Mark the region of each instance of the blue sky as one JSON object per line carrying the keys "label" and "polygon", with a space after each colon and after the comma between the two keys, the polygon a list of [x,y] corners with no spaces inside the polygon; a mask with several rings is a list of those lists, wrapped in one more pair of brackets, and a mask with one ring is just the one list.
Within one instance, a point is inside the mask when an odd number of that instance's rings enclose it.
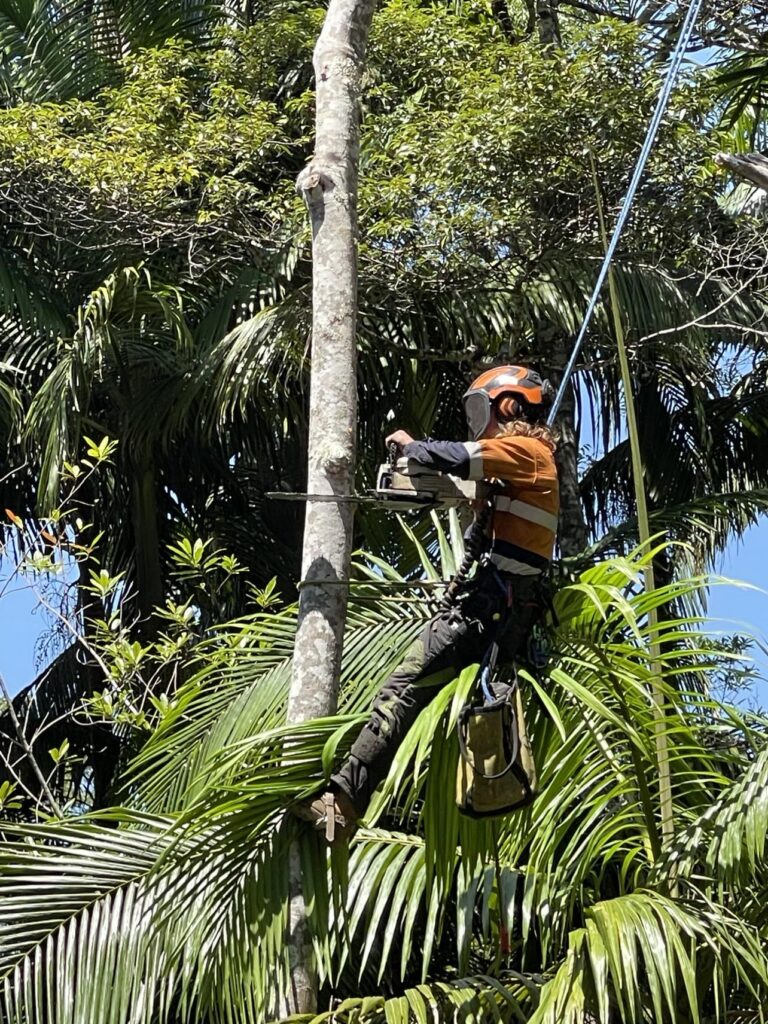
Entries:
{"label": "blue sky", "polygon": [[0,670],[11,692],[15,693],[35,676],[35,649],[38,638],[48,627],[47,613],[38,603],[37,598],[23,581],[12,581],[8,585],[7,576],[0,574],[0,591],[6,590],[0,601]]}
{"label": "blue sky", "polygon": [[[729,547],[718,569],[721,576],[751,584],[755,589],[721,585],[714,586],[710,592],[709,613],[716,622],[717,627],[729,633],[744,632],[752,634],[765,645],[768,644],[768,520],[764,517],[759,524],[747,531],[742,542],[734,543]],[[755,683],[755,695],[759,704],[768,708],[768,655],[757,648],[754,652],[755,665],[764,678]]]}
{"label": "blue sky", "polygon": [[[759,591],[732,586],[716,586],[711,589],[710,614],[716,621],[716,628],[728,633],[747,632],[768,638],[768,592],[768,560],[768,520],[764,519],[759,525],[749,530],[741,542],[732,544],[717,570],[722,575],[763,588]],[[46,611],[37,606],[37,600],[29,588],[12,583],[0,601],[0,671],[14,694],[33,678],[36,670],[35,651],[37,640],[48,626]],[[768,682],[757,682],[755,695],[759,703],[768,706]],[[768,657],[757,651],[758,665],[768,680]],[[0,593],[6,581],[0,575]]]}

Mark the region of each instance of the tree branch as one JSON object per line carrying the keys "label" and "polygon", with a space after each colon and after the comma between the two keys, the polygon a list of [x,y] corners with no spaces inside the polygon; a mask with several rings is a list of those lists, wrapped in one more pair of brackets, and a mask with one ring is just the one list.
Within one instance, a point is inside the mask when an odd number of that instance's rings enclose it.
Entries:
{"label": "tree branch", "polygon": [[768,191],[768,158],[758,153],[739,155],[720,152],[715,157],[715,161],[718,165],[727,169],[736,175],[749,181],[764,190]]}
{"label": "tree branch", "polygon": [[15,710],[12,699],[3,676],[0,673],[0,690],[7,704],[9,716],[13,723],[19,743],[23,750],[29,762],[53,813],[60,819],[64,817],[63,811],[51,790],[39,764],[34,755],[32,748],[27,739]]}

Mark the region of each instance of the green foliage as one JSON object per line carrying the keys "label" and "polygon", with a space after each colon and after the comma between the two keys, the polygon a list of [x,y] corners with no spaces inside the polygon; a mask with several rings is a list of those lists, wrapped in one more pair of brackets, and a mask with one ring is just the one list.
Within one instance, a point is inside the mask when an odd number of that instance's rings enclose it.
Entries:
{"label": "green foliage", "polygon": [[18,169],[51,179],[71,180],[89,196],[94,209],[163,209],[167,212],[189,205],[188,195],[201,196],[195,215],[200,222],[231,214],[238,203],[252,205],[259,192],[252,183],[285,151],[287,142],[276,107],[222,75],[223,61],[195,52],[188,44],[173,42],[130,59],[124,84],[101,94],[99,101],[25,106],[6,111],[0,125],[0,152],[12,154]]}
{"label": "green foliage", "polygon": [[[72,820],[3,826],[0,867],[0,1016],[13,1022],[262,1021],[273,1015],[287,963],[288,847],[299,834],[311,920],[328,1018],[345,1021],[719,1022],[735,1012],[757,1020],[768,994],[765,946],[766,722],[713,699],[724,655],[697,618],[713,553],[766,508],[765,361],[757,339],[767,303],[761,221],[726,212],[710,167],[722,105],[704,71],[693,67],[666,120],[617,263],[617,282],[636,361],[647,478],[657,527],[693,545],[635,553],[612,329],[601,307],[581,372],[604,451],[582,477],[582,496],[595,546],[585,554],[620,553],[573,576],[558,593],[554,657],[541,678],[522,672],[542,789],[533,807],[493,825],[460,818],[452,801],[456,717],[473,681],[471,669],[441,691],[408,736],[349,854],[331,860],[285,811],[317,787],[344,754],[375,693],[420,628],[461,549],[459,522],[431,516],[400,531],[376,511],[358,517],[371,554],[359,554],[347,627],[339,717],[288,728],[284,716],[294,640],[301,510],[264,501],[264,490],[303,488],[310,286],[308,228],[292,180],[312,153],[312,50],[326,8],[321,3],[147,4],[0,4],[5,109],[0,112],[0,459],[30,470],[0,479],[11,550],[40,582],[71,560],[83,563],[78,588],[85,612],[84,634],[17,704],[25,723],[57,725],[34,742]],[[390,416],[422,433],[462,437],[459,398],[474,359],[503,353],[557,370],[582,314],[601,251],[588,161],[592,153],[608,210],[620,202],[659,81],[648,47],[664,52],[676,29],[634,25],[631,4],[596,22],[563,14],[563,51],[540,51],[521,3],[499,21],[499,4],[390,0],[377,11],[363,99],[359,364],[361,480],[369,481]],[[672,756],[675,841],[664,846],[656,788],[658,723],[651,700],[647,612],[659,606],[664,732]],[[730,78],[742,141],[760,119],[759,60]],[[667,557],[671,582],[649,598],[639,583],[644,559]],[[24,788],[3,780],[0,803],[5,818],[31,817]],[[123,807],[104,813],[117,772]],[[674,580],[673,557],[702,576]],[[75,821],[86,805],[102,813]]]}
{"label": "green foliage", "polygon": [[[750,896],[765,885],[764,725],[680,685],[693,671],[706,680],[712,659],[689,623],[670,619],[661,623],[666,732],[674,763],[675,843],[656,857],[659,809],[654,778],[656,720],[648,689],[647,597],[639,587],[643,555],[598,565],[557,594],[556,654],[542,679],[525,676],[529,721],[541,776],[541,792],[533,807],[492,824],[460,818],[446,789],[458,756],[453,727],[472,672],[446,687],[417,720],[374,807],[343,868],[302,832],[304,874],[324,983],[342,1000],[334,1015],[349,1021],[451,1019],[454,1012],[481,1021],[581,1021],[587,1013],[601,1020],[664,1022],[681,1005],[692,1020],[720,1019],[721,1007],[758,1008],[768,989],[761,905]],[[49,1021],[63,1020],[76,999],[74,1021],[173,1020],[180,1007],[194,1019],[220,1021],[269,1019],[281,981],[288,902],[286,855],[298,824],[284,810],[320,782],[328,750],[341,757],[361,712],[420,624],[406,621],[367,579],[353,589],[344,660],[341,717],[289,727],[283,725],[296,610],[257,615],[222,627],[195,648],[196,668],[154,720],[147,742],[127,775],[123,810],[81,822],[7,828],[0,859],[14,870],[0,873],[0,957],[6,1013],[22,1018],[45,998]],[[501,927],[513,937],[510,956],[499,949]],[[727,747],[712,741],[727,724],[733,742]],[[692,594],[702,583],[680,580],[673,589]],[[136,1017],[137,984],[142,986],[141,1016]],[[668,605],[671,587],[652,598]]]}
{"label": "green foliage", "polygon": [[[19,105],[0,114],[0,165],[9,182],[1,202],[7,216],[0,241],[0,297],[15,326],[4,345],[14,369],[7,386],[23,385],[27,443],[9,457],[39,465],[43,506],[55,505],[60,471],[78,437],[99,427],[143,457],[118,462],[98,527],[114,522],[143,473],[145,516],[154,501],[163,530],[160,549],[180,535],[214,537],[264,583],[276,574],[285,590],[295,567],[300,514],[278,514],[259,500],[262,490],[302,488],[306,414],[306,339],[309,309],[308,230],[292,180],[311,153],[312,88],[310,58],[324,8],[288,2],[254,12],[248,27],[217,26],[201,40],[178,39],[122,57],[119,77],[91,98]],[[613,20],[569,31],[562,55],[542,54],[534,39],[511,42],[482,3],[451,14],[412,0],[392,0],[377,13],[366,75],[360,196],[362,233],[360,311],[361,482],[372,477],[393,394],[399,421],[427,434],[461,436],[458,403],[468,366],[478,356],[505,352],[555,369],[583,311],[600,252],[588,155],[594,153],[607,207],[620,201],[657,85],[640,28]],[[725,390],[708,369],[720,351],[702,328],[674,329],[724,304],[737,332],[765,314],[758,290],[746,295],[709,240],[731,245],[735,226],[719,208],[701,168],[710,155],[710,92],[693,76],[680,91],[664,128],[618,262],[617,278],[632,340],[671,331],[639,350],[650,402],[686,421],[674,449],[649,438],[644,449],[661,505],[703,498],[701,473],[669,473],[693,433],[721,460],[705,487],[735,494],[763,482],[765,468],[757,457],[746,467],[741,445],[716,412]],[[609,320],[601,309],[586,358],[594,364],[584,389],[608,454],[584,485],[585,513],[594,534],[632,518],[621,445],[614,445],[622,408]],[[117,573],[163,563],[125,528],[110,536],[109,571]],[[378,519],[367,514],[358,518],[367,546],[397,560]],[[762,366],[729,389],[748,401],[765,376]],[[745,441],[762,436],[752,413],[743,420]],[[738,518],[718,517],[718,538],[726,538]],[[27,488],[5,503],[32,508]],[[159,586],[131,579],[157,603]],[[713,387],[687,388],[692,377]]]}

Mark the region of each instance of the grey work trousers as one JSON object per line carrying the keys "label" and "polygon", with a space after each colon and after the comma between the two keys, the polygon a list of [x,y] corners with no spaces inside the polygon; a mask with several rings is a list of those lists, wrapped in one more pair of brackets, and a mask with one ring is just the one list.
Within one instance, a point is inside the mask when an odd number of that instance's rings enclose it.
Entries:
{"label": "grey work trousers", "polygon": [[500,621],[504,625],[498,637],[500,665],[513,660],[524,645],[543,608],[540,578],[500,573],[484,567],[460,592],[454,606],[437,613],[425,626],[420,636],[407,651],[405,659],[383,685],[375,700],[371,716],[353,745],[348,759],[330,781],[348,795],[359,815],[363,814],[375,789],[387,774],[400,743],[420,712],[429,704],[440,688],[452,680],[467,666],[480,661],[496,635]]}

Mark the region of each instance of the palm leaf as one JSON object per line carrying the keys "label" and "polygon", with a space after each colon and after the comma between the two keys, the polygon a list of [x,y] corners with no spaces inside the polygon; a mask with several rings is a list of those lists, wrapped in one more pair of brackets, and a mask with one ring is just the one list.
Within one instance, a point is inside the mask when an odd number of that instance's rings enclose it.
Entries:
{"label": "palm leaf", "polygon": [[[541,1003],[530,1019],[531,1024],[579,1024],[589,1012],[608,1024],[614,1005],[625,1024],[645,1020],[661,1023],[675,1017],[682,1004],[693,1022],[699,1022],[704,1005],[699,992],[711,984],[719,1007],[728,1007],[734,984],[743,983],[751,999],[758,999],[768,983],[768,961],[754,930],[719,907],[714,913],[706,905],[673,901],[655,892],[640,891],[595,905],[587,913],[585,927],[571,934],[567,957],[554,978],[543,989]],[[717,956],[709,959],[701,953],[717,949]],[[702,959],[707,965],[707,977],[702,972]],[[642,987],[635,982],[640,976],[646,981]]]}
{"label": "palm leaf", "polygon": [[655,870],[655,877],[663,878],[665,874],[673,872],[683,878],[696,878],[699,885],[703,879],[725,886],[744,885],[753,886],[756,873],[764,867],[768,823],[768,751],[762,748],[742,776],[720,792],[716,800],[701,815],[678,834],[674,847],[667,852]]}
{"label": "palm leaf", "polygon": [[[474,678],[473,668],[441,690],[410,731],[369,816],[380,827],[361,830],[351,852],[346,897],[331,910],[325,857],[307,836],[304,868],[322,977],[342,995],[383,985],[394,995],[341,1003],[357,1019],[434,1019],[454,1011],[477,1020],[575,1020],[588,1011],[606,1020],[616,1006],[626,1020],[661,1019],[684,999],[696,1010],[727,998],[745,1009],[763,999],[767,968],[752,924],[755,909],[711,902],[693,889],[674,899],[663,892],[666,876],[652,839],[660,811],[652,779],[658,723],[649,696],[647,608],[668,602],[673,590],[697,590],[705,580],[680,582],[647,596],[639,586],[642,566],[655,552],[643,551],[593,567],[558,593],[557,657],[540,681],[524,676],[542,792],[533,806],[496,826],[461,819],[446,789],[458,756],[453,725]],[[353,726],[420,621],[403,621],[375,581],[397,573],[368,565],[361,602],[351,604],[342,716],[288,728],[283,722],[295,609],[233,623],[200,645],[198,672],[185,684],[126,780],[126,800],[172,811],[172,819],[119,814],[117,830],[98,824],[25,827],[0,848],[0,914],[10,914],[6,949],[13,962],[4,997],[16,1016],[37,1012],[42,991],[56,993],[54,1023],[63,1022],[68,950],[74,950],[84,1008],[108,974],[119,979],[129,962],[158,1021],[180,1012],[220,1021],[261,1020],[274,1004],[273,964],[285,962],[286,867],[293,826],[281,824],[286,806],[320,785],[334,758],[343,755]],[[749,818],[742,805],[762,782],[764,756],[739,791],[731,779],[745,768],[745,752],[710,744],[715,706],[673,684],[678,672],[704,665],[704,650],[679,619],[660,623],[666,704],[663,725],[671,745],[676,818],[685,851],[711,826],[701,815],[718,793],[712,824],[718,829],[730,805],[725,846],[706,854],[745,849],[728,878],[747,878],[762,862],[761,846],[747,838],[764,826],[762,803]],[[122,1021],[123,996],[104,994],[92,1020]],[[515,938],[516,974],[505,971],[497,937],[503,925]],[[112,942],[96,947],[101,927],[111,928]]]}
{"label": "palm leaf", "polygon": [[527,1021],[529,1007],[536,989],[533,982],[510,971],[502,980],[482,975],[465,977],[453,982],[435,982],[408,989],[400,996],[389,998],[378,996],[345,999],[332,1012],[293,1018],[299,1024],[324,1024],[328,1021],[336,1020],[349,1024],[356,1020],[368,1024],[411,1024],[414,1020],[422,1024],[447,1020],[462,1020],[503,1024],[513,1021]]}
{"label": "palm leaf", "polygon": [[203,0],[165,0],[152,4],[136,0],[126,4],[116,4],[107,0],[95,3],[73,0],[58,4],[41,1],[19,3],[6,0],[0,6],[0,49],[4,54],[2,85],[6,95],[12,102],[63,100],[76,96],[89,96],[105,85],[115,84],[119,76],[119,62],[128,53],[143,47],[157,46],[173,35],[203,41],[222,17],[221,5]]}

